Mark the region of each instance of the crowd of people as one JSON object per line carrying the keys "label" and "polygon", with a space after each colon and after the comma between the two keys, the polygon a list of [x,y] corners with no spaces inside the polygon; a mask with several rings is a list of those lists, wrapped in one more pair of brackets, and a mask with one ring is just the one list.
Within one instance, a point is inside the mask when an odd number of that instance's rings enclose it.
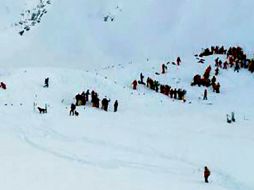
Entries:
{"label": "crowd of people", "polygon": [[[105,110],[103,111],[108,111],[109,104],[111,100],[106,97],[105,97],[100,101],[98,93],[93,90],[92,90],[90,94],[90,90],[88,89],[85,93],[84,91],[81,93],[76,95],[75,97],[76,103],[71,105],[71,108],[70,115],[74,115],[76,107],[77,106],[84,106],[88,103],[86,102],[91,102],[92,106],[92,107],[99,108],[101,103],[101,109]],[[117,112],[118,108],[118,100],[115,100],[114,105],[114,112]]]}
{"label": "crowd of people", "polygon": [[203,57],[217,54],[222,54],[220,55],[225,54],[227,53],[227,50],[223,47],[225,46],[218,47],[220,46],[211,46],[211,48],[207,48],[203,50],[204,51],[200,53],[199,56],[199,57]]}
{"label": "crowd of people", "polygon": [[[191,84],[191,86],[199,85],[197,86],[201,87],[200,86],[208,87],[212,87],[214,92],[219,93],[220,93],[220,88],[221,86],[219,82],[217,82],[217,80],[216,76],[213,76],[212,78],[210,77],[211,73],[212,67],[209,65],[206,69],[202,77],[199,74],[195,75]],[[215,75],[216,75],[216,71],[215,70]]]}
{"label": "crowd of people", "polygon": [[133,90],[137,90],[137,85],[139,84],[144,85],[150,89],[156,91],[154,92],[159,92],[167,96],[168,96],[173,99],[181,100],[185,102],[185,96],[187,92],[186,90],[182,89],[172,88],[172,87],[168,85],[160,84],[160,82],[149,77],[147,79],[145,84],[144,80],[144,76],[141,72],[140,75],[140,79],[139,81],[135,80],[132,82],[132,86]]}
{"label": "crowd of people", "polygon": [[254,60],[252,59],[248,59],[246,54],[241,47],[230,47],[227,52],[227,59],[222,65],[222,61],[218,61],[218,59],[215,60],[216,62],[217,67],[224,69],[233,68],[235,72],[239,72],[240,69],[248,69],[252,74],[254,71]]}
{"label": "crowd of people", "polygon": [[[193,86],[197,85],[200,86],[208,87],[212,86],[214,92],[219,93],[220,93],[220,83],[215,81],[217,81],[216,76],[219,75],[220,69],[226,70],[230,68],[233,68],[235,72],[239,72],[241,68],[242,69],[247,69],[251,72],[253,73],[254,71],[254,59],[248,59],[246,54],[241,47],[238,46],[234,47],[230,47],[228,50],[224,48],[224,46],[218,47],[220,46],[213,46],[210,48],[205,48],[203,52],[199,54],[199,57],[201,57],[213,55],[218,54],[218,55],[222,54],[227,56],[225,61],[222,61],[218,56],[215,60],[215,65],[214,76],[210,79],[211,72],[212,68],[211,65],[208,66],[202,76],[198,74],[193,77],[193,80],[191,84]],[[207,99],[207,89],[205,89],[203,99]]]}
{"label": "crowd of people", "polygon": [[[222,54],[227,56],[227,60],[223,61],[218,58],[215,59],[215,64],[217,71],[220,69],[224,69],[226,70],[233,67],[235,72],[239,72],[241,68],[246,69],[248,69],[252,74],[254,71],[254,59],[251,59],[247,58],[247,54],[242,50],[244,49],[238,46],[234,47],[229,47],[229,49],[228,50],[224,48],[224,46],[219,47],[219,46],[214,47],[213,45],[210,49],[208,48],[206,48],[203,52],[199,54],[199,57],[201,57],[213,55],[217,54],[218,55],[222,55]],[[202,60],[202,63],[204,63],[204,60]]]}

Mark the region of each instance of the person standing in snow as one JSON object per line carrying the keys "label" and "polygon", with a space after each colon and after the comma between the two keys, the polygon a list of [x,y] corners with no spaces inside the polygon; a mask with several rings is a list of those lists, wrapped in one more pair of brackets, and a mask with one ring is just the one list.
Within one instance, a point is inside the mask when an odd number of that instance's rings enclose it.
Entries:
{"label": "person standing in snow", "polygon": [[218,82],[216,86],[216,93],[220,93],[220,83]]}
{"label": "person standing in snow", "polygon": [[240,66],[238,62],[236,62],[234,70],[234,72],[239,72],[240,68]]}
{"label": "person standing in snow", "polygon": [[102,107],[102,108],[104,111],[108,111],[108,107],[110,100],[111,99],[103,98],[102,103],[101,101]]}
{"label": "person standing in snow", "polygon": [[215,71],[215,75],[216,77],[219,73],[219,67],[216,67]]}
{"label": "person standing in snow", "polygon": [[46,78],[45,81],[44,87],[47,88],[49,87],[49,78]]}
{"label": "person standing in snow", "polygon": [[154,85],[154,89],[157,93],[159,91],[159,87],[160,85],[158,81],[156,79],[153,84]]}
{"label": "person standing in snow", "polygon": [[208,179],[211,173],[207,166],[205,166],[204,169],[204,175],[205,183],[209,183]]}
{"label": "person standing in snow", "polygon": [[180,56],[179,58],[178,56],[176,62],[178,67],[179,65],[180,67],[181,61]]}
{"label": "person standing in snow", "polygon": [[137,88],[137,83],[138,85],[137,80],[135,80],[132,82],[133,88],[133,90],[136,90]]}
{"label": "person standing in snow", "polygon": [[231,118],[232,122],[235,122],[236,121],[235,117],[235,113],[233,111],[231,114]]}
{"label": "person standing in snow", "polygon": [[85,99],[87,103],[89,100],[89,96],[90,94],[89,89],[88,89],[85,94]]}
{"label": "person standing in snow", "polygon": [[162,74],[165,74],[167,69],[167,66],[164,64],[162,64]]}
{"label": "person standing in snow", "polygon": [[211,80],[211,83],[212,85],[216,83],[216,79],[217,80],[215,76],[213,76]]}
{"label": "person standing in snow", "polygon": [[144,76],[141,72],[140,75],[140,84],[144,84],[145,86],[144,80]]}
{"label": "person standing in snow", "polygon": [[76,105],[72,103],[71,106],[71,107],[69,115],[72,116],[70,115],[74,116],[76,108]]}
{"label": "person standing in snow", "polygon": [[203,100],[207,100],[207,95],[208,93],[206,88],[204,91]]}
{"label": "person standing in snow", "polygon": [[117,112],[118,106],[118,101],[116,100],[114,104],[114,112]]}

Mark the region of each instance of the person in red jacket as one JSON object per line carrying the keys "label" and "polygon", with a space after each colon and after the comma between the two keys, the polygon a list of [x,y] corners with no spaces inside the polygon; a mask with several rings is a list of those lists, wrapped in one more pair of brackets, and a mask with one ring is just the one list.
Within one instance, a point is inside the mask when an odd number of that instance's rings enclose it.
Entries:
{"label": "person in red jacket", "polygon": [[203,75],[205,79],[209,79],[211,70],[211,65],[209,65],[206,69],[204,75]]}
{"label": "person in red jacket", "polygon": [[135,80],[132,82],[133,88],[133,90],[136,90],[137,88],[137,83],[138,85],[137,80]]}
{"label": "person in red jacket", "polygon": [[211,173],[207,166],[205,166],[204,169],[204,173],[205,183],[209,183],[208,179]]}

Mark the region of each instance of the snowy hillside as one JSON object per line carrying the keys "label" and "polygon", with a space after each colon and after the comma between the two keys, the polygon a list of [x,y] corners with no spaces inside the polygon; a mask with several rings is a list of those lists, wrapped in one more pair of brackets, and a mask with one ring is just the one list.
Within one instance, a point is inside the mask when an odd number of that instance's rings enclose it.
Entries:
{"label": "snowy hillside", "polygon": [[[136,60],[143,60],[148,57],[152,59],[166,59],[171,57],[191,55],[196,51],[213,44],[235,45],[236,44],[246,47],[248,51],[253,50],[253,27],[249,24],[254,22],[254,16],[251,14],[253,2],[252,0],[239,1],[233,0],[216,0],[210,1],[194,0],[172,0],[168,1],[164,0],[142,0],[138,1],[110,0],[106,1],[96,0],[78,0],[74,2],[67,0],[51,0],[51,4],[47,8],[48,12],[41,18],[41,23],[32,28],[29,33],[25,33],[23,37],[18,36],[21,27],[11,27],[10,25],[15,23],[21,19],[21,14],[26,10],[33,10],[36,6],[39,0],[31,0],[15,1],[5,0],[1,5],[1,20],[5,20],[1,26],[1,33],[0,37],[1,41],[0,50],[5,53],[1,55],[0,61],[1,65],[16,66],[19,59],[18,66],[36,66],[40,65],[55,66],[64,66],[89,68],[118,62],[125,63]],[[114,16],[114,21],[104,22],[104,17],[109,15]],[[15,48],[8,45],[15,44]],[[15,50],[15,57],[11,55]]]}
{"label": "snowy hillside", "polygon": [[[0,161],[0,188],[8,190],[59,190],[80,189],[99,190],[111,189],[142,190],[166,189],[181,190],[193,189],[202,190],[254,190],[253,172],[254,148],[253,109],[254,102],[253,96],[254,75],[245,68],[238,73],[231,68],[227,70],[221,69],[217,78],[221,85],[221,94],[214,93],[212,88],[208,88],[208,101],[202,100],[205,87],[190,86],[194,75],[203,73],[208,65],[212,65],[211,75],[214,75],[214,61],[217,55],[205,57],[205,64],[198,64],[194,54],[199,53],[202,48],[217,44],[223,44],[227,47],[231,45],[241,45],[251,58],[254,42],[252,37],[253,27],[248,25],[254,21],[254,16],[250,14],[253,2],[249,0],[243,1],[216,1],[186,0],[178,1],[154,0],[126,1],[118,0],[98,1],[78,0],[74,2],[65,0],[53,0],[47,5],[46,12],[38,23],[20,35],[23,26],[14,24],[21,20],[21,13],[30,14],[27,10],[35,11],[39,1],[31,0],[21,1],[5,0],[0,6],[0,20],[3,24],[0,28],[0,81],[8,85],[6,90],[0,88],[0,144],[1,148]],[[141,72],[147,77],[157,80],[162,84],[168,84],[175,88],[187,89],[186,102],[174,99],[149,89],[144,85],[138,85],[137,90],[133,90],[131,84],[133,80],[138,79]],[[106,97],[111,99],[108,112],[92,107],[90,102],[85,106],[76,107],[80,116],[69,116],[70,106],[75,100],[75,95],[88,89],[97,91],[100,99]],[[182,62],[180,66],[168,64],[167,74],[160,75],[162,63],[175,61],[177,56],[181,56]],[[203,174],[203,167],[208,166],[211,172],[208,184],[204,183]],[[235,112],[236,123],[226,123],[226,115]],[[35,106],[43,107],[47,104],[48,114],[40,114]],[[119,103],[118,113],[113,112],[113,104],[116,99]],[[49,88],[43,88],[45,77],[49,77]],[[220,55],[219,59],[226,60],[226,55]]]}

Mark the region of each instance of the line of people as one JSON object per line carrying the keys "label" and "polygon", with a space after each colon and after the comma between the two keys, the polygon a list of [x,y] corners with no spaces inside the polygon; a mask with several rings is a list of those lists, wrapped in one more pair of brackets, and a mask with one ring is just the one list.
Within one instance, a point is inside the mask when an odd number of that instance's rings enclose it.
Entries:
{"label": "line of people", "polygon": [[200,53],[199,56],[200,57],[208,56],[216,54],[226,54],[227,52],[227,50],[223,47],[225,46],[218,47],[220,46],[211,46],[211,48],[207,48],[203,50],[204,51]]}
{"label": "line of people", "polygon": [[132,83],[133,90],[137,90],[137,85],[140,84],[144,85],[154,91],[159,92],[167,96],[170,96],[170,98],[181,100],[183,100],[185,103],[185,96],[187,92],[187,91],[182,89],[172,88],[171,86],[167,85],[160,84],[159,81],[153,79],[149,77],[147,79],[145,84],[144,80],[144,76],[141,72],[140,74],[140,79],[139,81],[135,80]]}

